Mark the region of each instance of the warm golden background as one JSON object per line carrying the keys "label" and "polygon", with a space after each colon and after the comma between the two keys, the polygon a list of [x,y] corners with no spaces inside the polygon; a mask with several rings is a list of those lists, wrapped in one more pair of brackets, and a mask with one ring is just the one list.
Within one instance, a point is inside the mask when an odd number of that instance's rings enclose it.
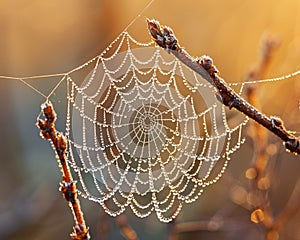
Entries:
{"label": "warm golden background", "polygon": [[[224,1],[156,0],[129,29],[134,36],[142,40],[150,40],[143,30],[146,26],[145,17],[155,18],[173,28],[182,45],[194,56],[205,54],[212,56],[223,77],[230,82],[241,81],[249,70],[257,61],[260,51],[260,41],[265,34],[277,37],[281,42],[280,48],[275,52],[266,77],[280,76],[300,69],[300,0],[256,0],[246,1],[230,0]],[[0,75],[19,77],[46,74],[66,72],[100,53],[127,25],[147,4],[149,0],[84,0],[45,1],[29,0],[0,0]],[[66,239],[73,224],[70,210],[58,191],[60,176],[53,152],[48,143],[40,139],[38,129],[34,126],[43,98],[17,80],[0,80],[0,142],[0,239]],[[214,216],[220,216],[228,223],[234,222],[226,230],[212,232],[196,230],[179,234],[179,239],[264,239],[264,231],[257,225],[250,222],[249,212],[232,202],[229,193],[232,186],[225,179],[209,188],[197,202],[184,208],[179,222],[209,220]],[[269,115],[279,115],[284,119],[288,128],[300,132],[299,117],[299,105],[300,91],[298,77],[280,82],[260,85],[257,94],[262,110]],[[284,207],[298,179],[300,168],[300,158],[285,152],[280,140],[270,134],[269,139],[279,151],[271,158],[273,169],[271,200],[275,214],[279,213]],[[98,205],[87,201],[82,201],[93,239],[123,239],[113,218],[103,216],[102,211]],[[129,222],[141,240],[154,239],[168,239],[169,226],[158,222],[154,216],[144,219],[137,219],[129,213]],[[250,138],[247,143],[233,158],[228,173],[238,182],[247,187],[247,182],[244,178],[244,172],[250,165],[253,148]],[[280,231],[280,239],[296,240],[300,239],[299,216],[295,208],[295,213]],[[38,79],[29,82],[45,94],[49,93],[57,80]],[[63,89],[59,89],[52,100],[59,113],[64,113]],[[62,130],[64,121],[62,116],[58,123]]]}

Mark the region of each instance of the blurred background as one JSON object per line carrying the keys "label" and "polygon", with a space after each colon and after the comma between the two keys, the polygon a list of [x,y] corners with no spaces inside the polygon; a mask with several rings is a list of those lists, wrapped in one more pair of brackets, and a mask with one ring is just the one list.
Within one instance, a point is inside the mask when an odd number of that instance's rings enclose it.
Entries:
{"label": "blurred background", "polygon": [[[243,81],[251,69],[258,63],[261,52],[261,39],[265,36],[272,36],[280,41],[280,45],[272,55],[270,64],[264,78],[280,76],[300,69],[300,0],[204,1],[156,0],[129,29],[130,33],[139,40],[151,40],[147,34],[145,18],[156,18],[162,23],[172,27],[181,43],[194,57],[206,54],[212,57],[223,78],[230,82]],[[22,77],[67,72],[99,54],[139,13],[148,4],[148,0],[131,1],[127,0],[66,0],[62,1],[12,0],[0,0],[0,76]],[[35,124],[44,98],[19,81],[0,79],[0,142],[0,239],[67,239],[73,225],[71,212],[58,189],[61,175],[49,143],[41,139]],[[267,189],[268,202],[275,217],[282,213],[289,205],[293,207],[283,225],[271,234],[264,225],[250,220],[251,210],[244,206],[243,197],[249,200],[249,179],[245,178],[245,172],[252,166],[255,148],[255,139],[250,129],[246,144],[234,155],[223,179],[207,189],[201,198],[195,203],[185,206],[179,218],[172,224],[161,224],[154,216],[144,219],[137,219],[130,211],[126,211],[127,221],[141,239],[300,239],[300,234],[298,204],[289,204],[294,196],[300,196],[298,186],[300,167],[299,157],[286,152],[279,139],[268,133],[265,151],[268,155],[269,164],[267,170],[271,185]],[[256,85],[255,95],[262,111],[268,115],[278,115],[284,120],[287,128],[300,134],[299,107],[300,91],[298,77],[282,81]],[[124,239],[119,228],[120,221],[104,215],[99,205],[85,200],[81,200],[87,223],[90,227],[93,239]],[[51,99],[58,114],[57,128],[63,131],[65,108],[65,87],[63,83]],[[47,96],[60,78],[48,78],[27,81]]]}

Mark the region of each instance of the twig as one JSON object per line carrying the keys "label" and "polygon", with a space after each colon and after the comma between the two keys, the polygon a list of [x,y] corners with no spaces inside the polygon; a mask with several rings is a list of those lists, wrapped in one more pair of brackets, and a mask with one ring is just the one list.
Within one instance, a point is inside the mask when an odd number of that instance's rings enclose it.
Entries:
{"label": "twig", "polygon": [[296,215],[299,211],[299,207],[300,191],[300,180],[298,180],[288,201],[284,209],[278,215],[275,219],[273,223],[273,229],[280,229],[286,222],[290,220],[292,216]]}
{"label": "twig", "polygon": [[173,221],[168,224],[168,240],[177,240],[178,238],[178,233],[176,232],[176,228],[178,224],[178,218],[175,218]]}
{"label": "twig", "polygon": [[[251,215],[251,220],[255,223],[261,224],[267,234],[265,236],[268,240],[273,231],[272,227],[274,219],[269,193],[270,183],[270,174],[268,166],[269,166],[269,158],[266,150],[268,142],[267,133],[265,128],[256,122],[255,121],[251,128],[254,147],[253,167],[246,171],[246,177],[250,180],[251,188],[249,193],[255,197],[251,203],[252,210]],[[266,36],[263,40],[261,54],[258,63],[246,76],[245,81],[251,81],[263,78],[270,64],[274,50],[279,46],[279,41]],[[246,95],[249,102],[252,106],[260,107],[256,92],[256,84],[249,86],[246,90]]]}
{"label": "twig", "polygon": [[276,135],[284,141],[286,149],[295,154],[300,154],[300,140],[288,131],[286,129],[282,120],[277,117],[268,117],[262,113],[242,98],[231,89],[222,78],[217,75],[218,71],[214,65],[211,57],[203,56],[199,59],[195,59],[188,54],[183,48],[179,46],[178,42],[172,30],[166,26],[161,27],[158,21],[147,19],[149,32],[152,36],[154,41],[160,46],[176,57],[194,71],[201,75],[206,80],[214,86],[218,91],[216,95],[217,99],[230,109],[235,108],[260,124]]}
{"label": "twig", "polygon": [[37,125],[40,129],[41,136],[45,139],[50,141],[59,159],[59,166],[62,172],[62,181],[60,184],[60,190],[65,198],[68,202],[73,214],[75,225],[73,228],[73,231],[70,235],[72,239],[77,240],[86,240],[90,239],[90,235],[83,216],[83,212],[81,211],[80,202],[77,196],[76,187],[76,182],[74,182],[68,164],[66,154],[67,143],[66,139],[62,133],[56,131],[55,126],[56,114],[51,103],[46,101],[41,107],[44,114],[46,118],[45,120],[38,119]]}
{"label": "twig", "polygon": [[138,237],[136,233],[133,229],[129,224],[125,215],[123,214],[121,215],[119,215],[116,219],[117,224],[119,225],[121,234],[123,235],[126,240],[138,240]]}
{"label": "twig", "polygon": [[109,231],[111,230],[108,216],[110,216],[105,213],[106,212],[100,211],[100,216],[99,223],[97,225],[97,234],[96,239],[99,240],[107,240],[108,238]]}

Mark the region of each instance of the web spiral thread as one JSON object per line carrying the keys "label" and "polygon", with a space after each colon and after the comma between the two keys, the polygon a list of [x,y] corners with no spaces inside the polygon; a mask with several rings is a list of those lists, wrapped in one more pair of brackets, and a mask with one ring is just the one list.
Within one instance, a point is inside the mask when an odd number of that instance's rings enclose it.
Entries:
{"label": "web spiral thread", "polygon": [[[234,126],[230,126],[225,109],[216,99],[213,87],[166,52],[150,43],[140,43],[135,40],[125,31],[100,55],[93,60],[94,66],[81,85],[77,84],[71,73],[67,75],[68,93],[67,92],[68,103],[66,133],[69,143],[69,160],[78,181],[79,195],[99,203],[110,216],[117,216],[129,208],[139,217],[147,217],[154,211],[161,222],[170,222],[179,214],[183,204],[194,202],[203,192],[206,187],[216,182],[223,175],[231,156],[243,143],[242,131],[248,120],[244,118]],[[90,62],[80,68],[88,66]]]}

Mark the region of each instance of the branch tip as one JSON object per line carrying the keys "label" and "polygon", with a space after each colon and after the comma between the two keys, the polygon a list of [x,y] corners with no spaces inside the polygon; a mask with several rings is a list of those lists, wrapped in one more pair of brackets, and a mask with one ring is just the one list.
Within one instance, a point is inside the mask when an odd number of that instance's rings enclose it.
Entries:
{"label": "branch tip", "polygon": [[39,126],[41,136],[45,139],[50,141],[60,161],[59,167],[61,168],[63,181],[60,184],[60,191],[62,192],[63,196],[70,204],[75,221],[75,226],[72,233],[69,235],[75,240],[86,240],[90,239],[88,228],[86,227],[85,220],[83,216],[83,212],[81,210],[80,202],[77,196],[76,183],[73,179],[70,169],[68,165],[66,152],[67,146],[67,140],[63,133],[57,131],[55,127],[56,113],[51,102],[47,101],[40,106],[45,116],[45,120],[38,118],[37,123],[38,128]]}
{"label": "branch tip", "polygon": [[160,21],[158,21],[154,19],[151,20],[147,18],[147,22],[149,31],[154,41],[161,47],[168,51],[169,54],[171,50],[175,50],[179,48],[177,39],[174,34],[172,29],[170,27],[166,26],[161,26],[159,22]]}

